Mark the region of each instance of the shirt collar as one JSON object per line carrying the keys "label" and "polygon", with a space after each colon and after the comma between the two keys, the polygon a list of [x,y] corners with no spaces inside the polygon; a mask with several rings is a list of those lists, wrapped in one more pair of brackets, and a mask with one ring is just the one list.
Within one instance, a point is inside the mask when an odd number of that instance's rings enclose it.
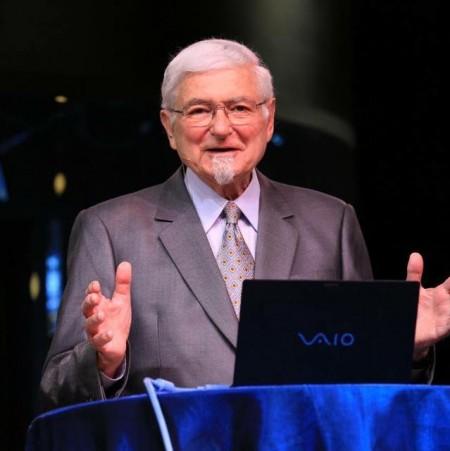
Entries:
{"label": "shirt collar", "polygon": [[[207,233],[220,216],[228,200],[218,194],[204,182],[188,167],[185,176],[185,184],[198,214],[203,227],[206,233]],[[250,183],[244,192],[234,201],[255,231],[258,231],[259,204],[260,194],[260,186],[257,175],[254,169]]]}

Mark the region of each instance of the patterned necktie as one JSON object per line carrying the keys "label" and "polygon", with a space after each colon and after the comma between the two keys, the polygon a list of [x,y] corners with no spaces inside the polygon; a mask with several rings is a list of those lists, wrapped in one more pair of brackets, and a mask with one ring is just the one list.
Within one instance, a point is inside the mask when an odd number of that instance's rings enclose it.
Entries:
{"label": "patterned necktie", "polygon": [[236,315],[239,319],[242,286],[243,280],[254,278],[254,260],[244,240],[237,223],[240,216],[241,212],[237,205],[233,202],[228,202],[224,208],[224,212],[226,219],[226,224],[221,246],[217,255],[218,264],[223,276]]}

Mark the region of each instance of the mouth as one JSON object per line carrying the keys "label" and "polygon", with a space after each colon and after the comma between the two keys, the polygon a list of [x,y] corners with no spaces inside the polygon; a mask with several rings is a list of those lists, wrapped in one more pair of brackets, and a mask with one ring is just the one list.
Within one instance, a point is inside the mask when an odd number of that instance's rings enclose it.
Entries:
{"label": "mouth", "polygon": [[226,147],[219,147],[215,148],[207,148],[206,151],[213,154],[224,154],[233,153],[239,151],[239,149],[238,148]]}

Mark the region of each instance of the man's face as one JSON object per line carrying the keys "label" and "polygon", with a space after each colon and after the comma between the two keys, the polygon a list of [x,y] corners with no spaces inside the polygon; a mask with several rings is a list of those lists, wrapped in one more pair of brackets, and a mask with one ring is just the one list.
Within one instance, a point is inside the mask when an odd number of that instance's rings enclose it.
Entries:
{"label": "man's face", "polygon": [[232,68],[190,74],[186,76],[179,86],[174,109],[181,110],[192,103],[205,103],[219,107],[238,99],[245,99],[256,104],[266,100],[265,106],[259,107],[249,121],[242,125],[232,125],[223,109],[217,109],[210,124],[202,126],[193,126],[182,114],[177,114],[175,121],[171,124],[169,111],[162,110],[161,119],[168,135],[171,147],[177,151],[183,163],[192,169],[197,175],[214,189],[218,190],[218,183],[214,176],[214,165],[221,159],[227,160],[232,166],[234,173],[233,183],[246,186],[250,180],[251,173],[263,156],[267,143],[272,138],[274,123],[275,99],[263,99],[255,73],[249,65]]}

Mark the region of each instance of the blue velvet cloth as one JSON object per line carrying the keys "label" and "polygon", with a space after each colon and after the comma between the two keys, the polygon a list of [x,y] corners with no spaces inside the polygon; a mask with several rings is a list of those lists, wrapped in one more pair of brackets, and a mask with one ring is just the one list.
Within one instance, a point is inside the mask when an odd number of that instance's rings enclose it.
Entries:
{"label": "blue velvet cloth", "polygon": [[[301,385],[297,386],[254,387],[166,392],[158,395],[175,450],[356,450],[450,450],[450,387],[439,387],[416,385]],[[76,450],[162,450],[163,446],[151,405],[145,394],[105,401],[82,404],[55,410],[37,417],[30,426],[27,438],[27,451]]]}

